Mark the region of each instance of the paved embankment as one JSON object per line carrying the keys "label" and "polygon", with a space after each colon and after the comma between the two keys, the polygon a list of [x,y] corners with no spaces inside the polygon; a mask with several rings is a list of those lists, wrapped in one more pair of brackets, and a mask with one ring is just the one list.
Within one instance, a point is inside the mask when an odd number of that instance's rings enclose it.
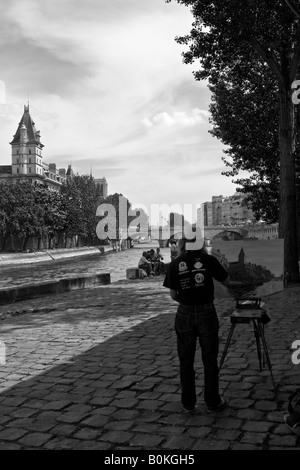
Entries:
{"label": "paved embankment", "polygon": [[87,263],[91,264],[92,259],[98,260],[98,265],[102,257],[105,256],[103,248],[91,247],[80,247],[82,248],[64,249],[60,249],[49,251],[26,253],[19,253],[1,254],[0,259],[0,270],[1,274],[0,283],[0,305],[11,303],[17,301],[52,293],[58,293],[90,287],[102,284],[107,284],[111,282],[111,278],[109,273],[99,272],[99,268],[90,272],[81,270],[78,270],[77,266]]}
{"label": "paved embankment", "polygon": [[[294,287],[272,296],[267,302],[271,322],[265,326],[266,336],[278,391],[276,400],[268,369],[259,371],[254,334],[251,325],[237,325],[225,364],[221,372],[221,387],[226,398],[230,400],[230,408],[215,416],[207,414],[201,394],[203,381],[200,351],[197,351],[198,412],[191,416],[181,411],[180,404],[178,365],[173,325],[176,306],[162,286],[162,277],[139,281],[121,282],[89,289],[46,296],[0,307],[0,340],[6,345],[6,364],[0,366],[0,449],[41,449],[164,450],[231,449],[235,450],[274,449],[300,449],[299,437],[290,433],[285,427],[283,420],[289,394],[300,384],[300,365],[293,365],[291,359],[291,346],[293,341],[300,338],[300,287]],[[230,325],[226,312],[233,306],[233,299],[216,299],[216,306],[220,316],[221,338],[220,351],[224,348]]]}
{"label": "paved embankment", "polygon": [[95,255],[105,251],[104,247],[81,247],[77,248],[63,249],[48,250],[27,252],[11,253],[0,253],[0,268],[6,266],[11,266],[18,265],[22,266],[25,264],[31,264],[54,260],[67,259],[80,256],[95,254]]}

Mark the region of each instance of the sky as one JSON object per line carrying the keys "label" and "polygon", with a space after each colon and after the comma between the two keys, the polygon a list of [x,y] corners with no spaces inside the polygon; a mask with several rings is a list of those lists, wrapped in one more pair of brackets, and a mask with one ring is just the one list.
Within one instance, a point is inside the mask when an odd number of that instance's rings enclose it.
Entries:
{"label": "sky", "polygon": [[91,174],[96,178],[106,177],[109,194],[122,193],[133,205],[145,208],[149,215],[163,205],[183,213],[217,195],[229,196],[235,193],[237,186],[231,182],[231,178],[221,175],[226,168],[222,160],[224,146],[208,132],[212,127],[209,121],[210,94],[206,83],[195,81],[193,74],[199,64],[185,65],[181,55],[187,48],[175,42],[175,37],[188,34],[194,18],[188,8],[174,1],[166,4],[164,0],[9,0],[0,0],[1,12],[0,51],[0,144],[0,165],[11,165],[11,142],[28,100],[31,114],[44,145],[43,160],[47,163],[56,163],[58,168],[65,168],[71,163],[74,173]]}

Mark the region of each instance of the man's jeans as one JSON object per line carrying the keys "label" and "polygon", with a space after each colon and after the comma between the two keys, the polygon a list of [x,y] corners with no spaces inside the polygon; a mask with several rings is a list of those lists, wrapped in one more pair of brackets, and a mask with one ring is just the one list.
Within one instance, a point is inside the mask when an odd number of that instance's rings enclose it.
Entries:
{"label": "man's jeans", "polygon": [[197,341],[199,339],[202,355],[202,360],[204,368],[204,399],[208,407],[213,407],[218,405],[220,401],[219,388],[219,371],[217,362],[219,347],[219,323],[214,304],[209,304],[188,306],[180,304],[177,311],[175,322],[175,329],[177,336],[177,347],[180,364],[181,400],[182,404],[185,408],[192,409],[196,403],[196,393],[194,363]]}

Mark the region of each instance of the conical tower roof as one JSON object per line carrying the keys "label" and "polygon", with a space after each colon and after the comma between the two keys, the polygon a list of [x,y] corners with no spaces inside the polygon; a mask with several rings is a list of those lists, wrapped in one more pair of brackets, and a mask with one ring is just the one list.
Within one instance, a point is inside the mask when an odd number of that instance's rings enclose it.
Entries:
{"label": "conical tower roof", "polygon": [[20,130],[23,124],[25,126],[27,130],[28,142],[36,142],[40,144],[42,148],[43,146],[44,145],[40,143],[39,136],[39,131],[36,130],[34,121],[33,121],[29,112],[29,103],[28,106],[24,105],[24,112],[15,134],[11,143],[9,144],[16,144],[20,143]]}

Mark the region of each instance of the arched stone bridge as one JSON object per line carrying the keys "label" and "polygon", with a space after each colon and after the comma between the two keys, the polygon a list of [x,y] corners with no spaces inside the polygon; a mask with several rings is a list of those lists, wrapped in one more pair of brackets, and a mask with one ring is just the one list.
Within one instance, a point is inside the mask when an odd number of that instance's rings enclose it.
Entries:
{"label": "arched stone bridge", "polygon": [[204,228],[204,234],[205,238],[212,240],[214,237],[218,236],[226,238],[230,240],[233,239],[256,238],[261,239],[274,239],[278,238],[278,224],[272,224],[268,225],[252,225],[246,226],[247,225],[237,226],[213,226]]}
{"label": "arched stone bridge", "polygon": [[[247,238],[268,239],[278,239],[278,224],[262,225],[258,225],[247,226],[243,225],[239,226],[213,226],[204,228],[204,237],[210,240],[217,236],[229,240],[234,240]],[[160,246],[166,246],[168,240],[164,239],[164,237],[160,238],[156,237],[160,242]],[[179,232],[175,232],[172,238],[177,239],[182,237],[182,231],[177,231]]]}
{"label": "arched stone bridge", "polygon": [[227,226],[214,226],[212,227],[205,227],[204,230],[204,234],[205,238],[207,238],[211,240],[216,236],[224,238],[231,240],[240,239],[242,239],[249,236],[249,231],[246,227],[242,226],[233,226],[235,227]]}

